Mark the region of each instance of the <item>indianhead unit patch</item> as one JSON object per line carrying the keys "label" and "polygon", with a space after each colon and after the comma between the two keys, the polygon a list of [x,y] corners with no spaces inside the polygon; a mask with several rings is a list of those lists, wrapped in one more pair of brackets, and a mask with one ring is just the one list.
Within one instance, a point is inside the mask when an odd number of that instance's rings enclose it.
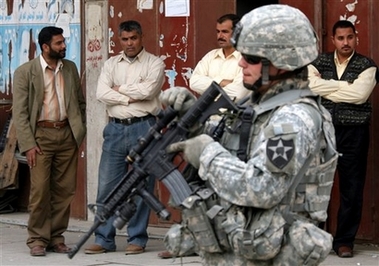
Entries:
{"label": "indianhead unit patch", "polygon": [[277,168],[282,169],[285,167],[292,158],[294,154],[294,144],[293,140],[283,140],[282,138],[276,139],[272,139],[272,138],[268,140],[266,148],[266,153],[268,158]]}

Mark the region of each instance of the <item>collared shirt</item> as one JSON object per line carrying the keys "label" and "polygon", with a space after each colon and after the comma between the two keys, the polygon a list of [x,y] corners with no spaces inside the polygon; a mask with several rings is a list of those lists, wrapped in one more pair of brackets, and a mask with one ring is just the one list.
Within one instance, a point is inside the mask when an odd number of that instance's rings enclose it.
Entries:
{"label": "collared shirt", "polygon": [[38,121],[45,121],[43,120],[52,121],[62,121],[66,119],[67,115],[65,107],[64,90],[64,81],[63,76],[61,70],[63,66],[63,62],[59,59],[55,69],[49,66],[45,60],[41,54],[40,58],[40,62],[43,70],[44,84],[44,96],[41,114]]}
{"label": "collared shirt", "polygon": [[[376,72],[376,67],[371,67],[359,74],[358,78],[354,80],[354,83],[350,83],[342,80],[326,80],[321,78],[321,75],[313,65],[308,65],[308,77],[310,82],[309,86],[313,92],[322,96],[323,97],[336,103],[342,102],[356,104],[360,104],[365,103],[371,94],[376,84],[376,80],[375,76]],[[336,68],[338,77],[340,78],[345,70],[354,53],[346,60],[340,64],[335,50],[334,55],[334,61]]]}
{"label": "collared shirt", "polygon": [[[106,109],[109,116],[121,119],[136,117],[141,117],[150,114],[156,115],[161,107],[159,96],[164,80],[164,71],[165,65],[161,59],[143,49],[133,60],[125,56],[124,52],[110,58],[104,63],[98,82],[96,96],[98,100],[106,104]],[[119,91],[116,91],[111,88],[115,86],[120,86]],[[139,100],[131,104],[130,99]]]}
{"label": "collared shirt", "polygon": [[199,61],[194,70],[190,79],[190,88],[194,91],[202,95],[214,80],[217,84],[224,80],[232,80],[234,81],[223,88],[231,99],[240,100],[252,92],[248,90],[243,86],[243,79],[242,68],[238,64],[241,58],[241,52],[235,51],[226,58],[221,48],[210,51]]}

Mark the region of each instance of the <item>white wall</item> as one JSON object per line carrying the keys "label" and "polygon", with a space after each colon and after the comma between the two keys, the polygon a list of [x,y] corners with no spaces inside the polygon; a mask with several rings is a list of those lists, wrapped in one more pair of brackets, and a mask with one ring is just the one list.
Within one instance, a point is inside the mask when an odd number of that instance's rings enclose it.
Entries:
{"label": "white wall", "polygon": [[[98,168],[102,147],[102,132],[107,122],[107,115],[105,109],[105,105],[96,100],[96,94],[97,80],[100,74],[104,62],[108,57],[108,18],[107,14],[108,6],[106,0],[87,0],[85,3],[85,46],[85,68],[86,90],[87,112],[87,155],[87,203],[96,203],[98,172]],[[93,220],[94,216],[92,213],[88,213],[88,220]]]}

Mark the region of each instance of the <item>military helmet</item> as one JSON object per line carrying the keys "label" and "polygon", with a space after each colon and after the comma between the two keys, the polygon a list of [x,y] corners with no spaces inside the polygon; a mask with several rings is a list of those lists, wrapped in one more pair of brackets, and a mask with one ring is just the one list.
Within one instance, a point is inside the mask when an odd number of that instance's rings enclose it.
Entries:
{"label": "military helmet", "polygon": [[235,45],[236,49],[243,54],[252,55],[268,59],[276,68],[291,71],[307,65],[318,57],[317,37],[311,24],[305,15],[300,10],[286,5],[275,4],[273,5],[267,5],[254,9],[242,17],[234,32],[231,42]]}

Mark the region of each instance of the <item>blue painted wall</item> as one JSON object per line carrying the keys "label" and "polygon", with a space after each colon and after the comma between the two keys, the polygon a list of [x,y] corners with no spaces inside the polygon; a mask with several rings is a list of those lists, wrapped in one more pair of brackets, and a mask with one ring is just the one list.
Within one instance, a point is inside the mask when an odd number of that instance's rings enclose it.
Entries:
{"label": "blue painted wall", "polygon": [[10,95],[12,92],[13,74],[16,68],[22,64],[39,55],[41,51],[38,42],[38,34],[41,28],[48,26],[55,26],[63,28],[67,46],[66,59],[74,61],[79,69],[80,69],[80,7],[80,0],[2,0],[0,3],[0,94]]}

